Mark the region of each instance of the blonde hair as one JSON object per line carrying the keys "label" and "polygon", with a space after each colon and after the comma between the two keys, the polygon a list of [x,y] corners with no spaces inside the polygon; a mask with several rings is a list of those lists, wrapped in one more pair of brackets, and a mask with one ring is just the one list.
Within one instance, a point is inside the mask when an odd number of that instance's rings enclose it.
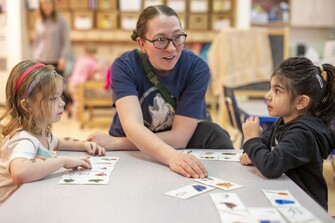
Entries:
{"label": "blonde hair", "polygon": [[[46,65],[36,68],[29,72],[27,76],[22,79],[22,76],[25,71],[38,63],[35,61],[27,60],[19,63],[13,68],[8,78],[6,86],[6,105],[4,114],[0,118],[1,137],[5,137],[10,134],[10,137],[19,131],[24,130],[36,135],[41,135],[42,131],[38,124],[37,120],[41,118],[48,121],[51,116],[51,103],[49,99],[50,96],[56,93],[56,89],[59,83],[63,83],[62,76],[55,72],[53,65]],[[38,105],[41,109],[40,113],[32,112],[21,104],[24,98],[28,104]],[[51,123],[49,123],[46,132],[48,136],[51,131]],[[21,76],[22,82],[19,81]]]}

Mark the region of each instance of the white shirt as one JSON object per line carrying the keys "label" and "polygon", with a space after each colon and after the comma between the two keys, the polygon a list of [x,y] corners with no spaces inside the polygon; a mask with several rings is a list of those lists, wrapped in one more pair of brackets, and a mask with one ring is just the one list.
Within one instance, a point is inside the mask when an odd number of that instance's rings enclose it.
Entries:
{"label": "white shirt", "polygon": [[49,136],[47,139],[50,149],[45,148],[42,144],[37,138],[26,131],[22,130],[10,138],[7,136],[1,145],[0,154],[0,203],[2,202],[12,193],[20,186],[16,185],[10,175],[9,168],[11,161],[17,158],[25,158],[31,160],[39,157],[50,158],[54,156],[54,150],[58,144],[58,139],[53,136]]}

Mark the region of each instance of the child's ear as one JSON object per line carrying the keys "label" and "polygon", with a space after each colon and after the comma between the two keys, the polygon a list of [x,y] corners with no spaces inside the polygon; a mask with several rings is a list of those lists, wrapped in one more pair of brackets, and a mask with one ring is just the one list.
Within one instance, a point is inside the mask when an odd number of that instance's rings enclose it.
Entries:
{"label": "child's ear", "polygon": [[31,111],[31,108],[29,104],[26,99],[22,99],[20,102],[21,107],[26,111],[29,112]]}
{"label": "child's ear", "polygon": [[302,96],[298,96],[297,101],[298,99],[297,104],[296,106],[297,110],[302,110],[306,108],[306,106],[307,108],[310,102],[310,97],[309,97],[305,95],[300,95]]}

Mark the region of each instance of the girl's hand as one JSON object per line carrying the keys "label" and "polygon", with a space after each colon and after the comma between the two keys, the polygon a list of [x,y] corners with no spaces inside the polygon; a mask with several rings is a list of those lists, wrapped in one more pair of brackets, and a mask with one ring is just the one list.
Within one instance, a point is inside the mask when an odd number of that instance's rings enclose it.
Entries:
{"label": "girl's hand", "polygon": [[258,117],[250,116],[242,125],[242,126],[244,137],[246,141],[252,138],[259,137],[263,131],[260,125],[259,119]]}
{"label": "girl's hand", "polygon": [[244,153],[238,158],[240,159],[240,163],[243,165],[249,166],[247,165],[253,165],[253,163],[251,159],[250,159],[246,153]]}
{"label": "girl's hand", "polygon": [[71,169],[75,170],[79,167],[86,169],[91,169],[91,164],[88,158],[86,157],[68,157],[62,156],[58,158],[64,159],[64,163],[63,167],[67,169]]}
{"label": "girl's hand", "polygon": [[189,154],[184,154],[178,153],[170,158],[169,162],[169,166],[171,170],[182,175],[186,177],[199,178],[204,178],[208,176],[208,174],[202,163],[196,158],[193,155]]}
{"label": "girl's hand", "polygon": [[105,148],[104,148],[100,146],[96,143],[95,142],[85,141],[84,144],[85,147],[87,152],[92,155],[96,154],[100,156],[106,155],[105,154]]}

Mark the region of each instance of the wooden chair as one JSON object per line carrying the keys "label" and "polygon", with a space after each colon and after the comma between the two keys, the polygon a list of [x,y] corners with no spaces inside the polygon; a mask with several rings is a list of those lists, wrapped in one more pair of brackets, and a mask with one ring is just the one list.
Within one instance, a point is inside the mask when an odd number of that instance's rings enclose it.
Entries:
{"label": "wooden chair", "polygon": [[[115,112],[113,106],[112,96],[110,92],[104,88],[104,81],[87,81],[81,85],[79,89],[78,96],[79,102],[78,100],[79,107],[78,116],[81,128],[85,126],[106,126],[110,125],[113,116]],[[105,119],[100,118],[105,117]]]}

